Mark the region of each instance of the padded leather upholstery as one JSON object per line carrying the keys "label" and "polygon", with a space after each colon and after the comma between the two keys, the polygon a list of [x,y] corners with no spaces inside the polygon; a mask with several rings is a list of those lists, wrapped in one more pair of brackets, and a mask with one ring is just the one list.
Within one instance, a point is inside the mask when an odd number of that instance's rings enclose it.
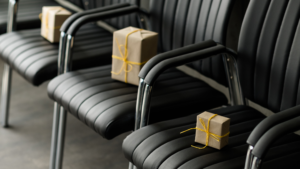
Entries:
{"label": "padded leather upholstery", "polygon": [[[132,130],[134,127],[135,108],[137,92],[137,87],[132,85],[127,84],[111,79],[111,66],[102,66],[102,67],[87,69],[61,75],[53,79],[48,86],[48,96],[62,105],[76,117],[93,129],[103,137],[110,139],[124,132]],[[177,70],[169,70],[160,76],[153,90],[154,92],[152,97],[150,123],[152,123],[160,121],[183,116],[227,103],[226,97],[222,94],[216,91],[200,80],[192,78]]]}
{"label": "padded leather upholstery", "polygon": [[[109,19],[105,20],[105,22],[117,29],[119,29],[130,26],[134,26],[138,25],[137,18],[137,14],[133,13],[133,14],[126,15]],[[139,0],[83,0],[85,5],[85,9],[89,9],[101,7],[106,6],[112,4],[123,3],[128,2],[126,3],[137,4],[137,3]]]}
{"label": "padded leather upholstery", "polygon": [[[300,68],[300,29],[299,25],[300,7],[300,1],[296,0],[283,1],[269,0],[251,0],[246,13],[242,27],[239,43],[238,54],[238,66],[242,89],[245,97],[261,105],[276,112],[290,108],[300,103],[300,92],[299,88]],[[126,157],[140,168],[146,169],[159,168],[183,168],[187,169],[200,168],[216,169],[221,168],[231,169],[238,168],[243,168],[247,149],[246,140],[252,130],[263,118],[260,113],[248,107],[242,106],[237,106],[211,111],[218,114],[223,115],[231,118],[231,132],[228,146],[220,151],[213,150],[209,147],[203,150],[198,150],[188,146],[194,143],[194,136],[193,132],[180,135],[179,132],[195,126],[196,120],[196,114],[188,117],[160,123],[148,126],[137,131],[128,136],[123,144],[123,149]],[[294,134],[290,134],[277,141],[264,160],[262,168],[299,168],[299,159],[300,155],[299,142],[300,137]]]}
{"label": "padded leather upholstery", "polygon": [[[0,36],[0,53],[1,59],[7,63],[22,76],[28,81],[34,85],[38,86],[45,81],[51,79],[57,75],[58,44],[52,44],[40,36],[40,29],[31,29],[4,34]],[[101,28],[92,24],[89,24],[82,27],[77,34],[74,42],[73,59],[73,68],[74,70],[111,63],[112,39],[112,34]]]}
{"label": "padded leather upholstery", "polygon": [[[20,0],[19,3],[18,7],[17,20],[17,28],[18,30],[34,28],[39,28],[41,25],[39,17],[39,15],[42,11],[42,6],[55,6],[59,5],[53,0]],[[8,11],[7,12],[8,6],[8,0],[0,0],[0,34],[2,34],[6,32],[7,15]]]}
{"label": "padded leather upholstery", "polygon": [[[209,169],[218,169],[222,168],[231,169],[239,168],[240,169],[244,167],[245,156],[248,148],[248,144],[246,144],[246,140],[252,130],[264,117],[261,113],[251,108],[244,106],[235,106],[209,111],[211,112],[231,118],[231,122],[229,144],[221,150],[218,150],[208,147],[202,150],[194,149],[191,145],[202,147],[203,145],[194,142],[195,136],[195,131],[190,131],[186,133],[180,134],[180,132],[196,126],[196,117],[199,113],[182,118],[154,124],[144,127],[139,130],[134,132],[125,139],[123,143],[123,151],[127,159],[131,161],[140,169],[172,169],[177,168],[184,169],[198,169],[202,168]],[[293,156],[299,158],[300,142],[300,136],[293,134],[291,134],[276,143],[268,154],[263,166],[263,168],[279,168],[273,166],[284,166],[281,163],[287,164],[285,160],[290,156]],[[295,159],[290,160],[292,165],[298,164]]]}
{"label": "padded leather upholstery", "polygon": [[[134,126],[134,117],[137,92],[137,87],[111,80],[110,75],[110,67],[101,67],[94,69],[81,70],[84,72],[94,72],[90,73],[73,72],[54,78],[48,86],[48,93],[50,98],[64,106],[68,110],[78,118],[105,138],[110,139],[126,131],[132,130]],[[183,0],[159,0],[151,1],[152,9],[150,13],[152,26],[153,30],[159,32],[163,51],[169,50],[193,43],[212,38],[221,43],[224,39],[226,22],[231,4],[231,0],[213,1],[203,1]],[[171,73],[165,72],[154,86],[151,104],[151,110],[150,123],[185,116],[198,111],[212,108],[227,104],[227,101],[224,95],[214,90],[202,81],[190,77],[178,71]],[[218,59],[207,62],[209,69],[211,64],[219,61]],[[216,71],[224,73],[223,67],[219,65]],[[188,15],[182,15],[182,12],[186,14],[188,10],[187,6],[191,8]],[[170,16],[175,13],[175,8],[177,11],[176,17]],[[199,21],[199,26],[195,25],[199,16]],[[208,24],[203,27],[202,22],[206,23],[207,20]]]}
{"label": "padded leather upholstery", "polygon": [[[225,40],[228,20],[233,1],[234,0],[163,0],[165,1],[150,0],[150,13],[151,29],[157,32],[160,32],[160,51],[163,52],[191,44],[212,39],[217,42],[225,44]],[[207,76],[226,86],[227,82],[222,57],[219,56],[198,61],[193,63],[195,69]]]}
{"label": "padded leather upholstery", "polygon": [[300,103],[300,91],[299,87],[300,69],[299,45],[300,41],[300,30],[299,26],[300,6],[300,1],[296,0],[284,1],[258,0],[252,0],[241,30],[240,39],[238,50],[239,57],[238,61],[241,84],[245,97],[275,112],[281,111],[292,107]]}

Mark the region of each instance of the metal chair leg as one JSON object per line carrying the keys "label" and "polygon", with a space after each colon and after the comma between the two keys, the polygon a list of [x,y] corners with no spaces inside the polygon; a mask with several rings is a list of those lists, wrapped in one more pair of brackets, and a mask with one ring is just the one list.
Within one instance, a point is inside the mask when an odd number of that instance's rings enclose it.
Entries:
{"label": "metal chair leg", "polygon": [[[51,169],[55,169],[56,163],[57,147],[58,135],[60,115],[61,114],[60,112],[61,106],[56,102],[55,101],[54,106],[53,123],[52,127],[52,131],[51,146],[50,161],[49,168]],[[59,47],[58,64],[58,75],[63,74],[64,70],[64,63],[65,57],[64,53],[65,49],[65,45],[66,37],[64,32],[61,32],[60,39]]]}
{"label": "metal chair leg", "polygon": [[[7,128],[8,124],[9,106],[10,100],[11,86],[11,82],[12,70],[9,65],[5,64],[4,67],[3,78],[2,82],[1,101],[1,116],[2,126]],[[18,0],[9,0],[8,11],[7,34],[8,33],[14,31],[16,27],[16,18],[18,6]]]}
{"label": "metal chair leg", "polygon": [[58,136],[56,152],[55,169],[60,169],[62,168],[63,158],[64,147],[65,135],[66,127],[67,111],[66,112],[62,106],[60,108],[59,119]]}
{"label": "metal chair leg", "polygon": [[51,144],[50,157],[50,164],[49,168],[51,169],[55,169],[56,159],[56,151],[57,147],[58,133],[59,122],[60,112],[60,105],[55,102],[54,105],[54,112],[53,116],[52,133]]}
{"label": "metal chair leg", "polygon": [[[135,117],[135,126],[134,131],[139,129],[140,128],[141,118],[142,105],[143,97],[144,88],[145,86],[144,79],[140,79],[138,91],[137,96],[136,110]],[[136,168],[130,161],[129,163],[129,167],[127,168],[132,169],[136,169]]]}
{"label": "metal chair leg", "polygon": [[5,64],[4,67],[4,69],[2,81],[1,100],[1,118],[3,128],[8,126],[9,108],[10,102],[11,84],[12,70],[9,65]]}
{"label": "metal chair leg", "polygon": [[134,165],[130,162],[129,161],[129,165],[128,169],[133,169],[134,167]]}

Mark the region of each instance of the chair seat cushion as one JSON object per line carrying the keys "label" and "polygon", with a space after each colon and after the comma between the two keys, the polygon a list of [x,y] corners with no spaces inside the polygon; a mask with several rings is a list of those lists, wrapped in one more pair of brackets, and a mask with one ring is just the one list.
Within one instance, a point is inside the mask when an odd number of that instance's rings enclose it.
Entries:
{"label": "chair seat cushion", "polygon": [[[100,67],[76,71],[61,75],[53,79],[48,86],[48,94],[50,98],[64,106],[70,112],[105,138],[110,139],[124,132],[134,129],[134,121],[137,92],[137,86],[135,86],[111,79],[111,66],[102,66]],[[203,110],[227,104],[227,100],[225,96],[212,88],[202,81],[188,76],[177,70],[173,69],[166,72],[159,77],[157,82],[154,87],[151,102],[151,110],[150,123],[154,123],[160,121],[180,117]]]}
{"label": "chair seat cushion", "polygon": [[[208,147],[201,150],[191,147],[193,145],[200,147],[204,146],[195,142],[195,131],[191,131],[181,134],[180,132],[196,126],[196,117],[199,113],[185,117],[158,123],[147,126],[136,131],[129,135],[123,142],[123,151],[127,159],[130,161],[140,169],[172,169],[176,168],[185,169],[221,169],[236,169],[236,168],[240,169],[244,167],[245,160],[248,147],[246,141],[251,132],[257,124],[266,117],[259,112],[246,106],[235,106],[212,110],[210,112],[231,118],[229,144],[221,150]],[[289,160],[291,164],[295,164],[295,156],[299,159],[300,141],[300,137],[294,134],[290,134],[283,139],[278,141],[270,151],[266,158],[262,168],[281,168],[279,167],[274,167],[275,161],[278,166],[287,165],[286,161],[290,155],[291,159]]]}
{"label": "chair seat cushion", "polygon": [[[45,6],[58,6],[59,4],[53,0],[20,0],[18,5],[17,20],[17,28],[18,30],[35,28],[39,28],[41,24],[39,17],[39,15],[42,11],[42,7]],[[8,6],[8,0],[0,0],[0,34],[2,34],[6,32],[7,15],[8,11],[7,12]]]}
{"label": "chair seat cushion", "polygon": [[[32,29],[30,30],[26,30],[8,33],[0,36],[0,57],[22,76],[27,80],[34,85],[39,85],[45,81],[51,79],[57,75],[58,43],[53,44],[44,39],[40,34],[40,29]],[[75,38],[73,52],[73,58],[72,67],[74,70],[102,65],[111,63],[112,39],[112,34],[101,28],[92,24],[88,24],[79,29]]]}

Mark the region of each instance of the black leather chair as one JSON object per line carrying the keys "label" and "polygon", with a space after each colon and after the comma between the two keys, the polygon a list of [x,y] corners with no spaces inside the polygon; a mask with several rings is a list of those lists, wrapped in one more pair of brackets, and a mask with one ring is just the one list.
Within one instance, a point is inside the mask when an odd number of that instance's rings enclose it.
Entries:
{"label": "black leather chair", "polygon": [[[56,77],[48,85],[48,96],[84,123],[93,129],[104,138],[111,139],[124,132],[134,130],[135,108],[138,91],[136,86],[131,85],[111,79],[111,67],[110,65],[76,71],[72,71]],[[169,57],[174,55],[192,52],[209,45],[214,44],[214,42],[198,45],[191,45],[195,43],[210,39],[224,43],[226,34],[226,29],[233,1],[229,0],[213,1],[189,1],[183,0],[179,1],[169,0],[152,0],[150,12],[148,13],[150,29],[159,33],[160,52],[162,56]],[[161,75],[155,86],[154,92],[152,96],[151,115],[149,121],[151,123],[189,115],[189,114],[228,104],[227,98],[224,94],[207,84],[204,79],[212,82],[211,85],[220,86],[227,91],[226,87],[227,81],[221,55],[216,57],[204,60],[194,62],[185,66],[184,69],[191,70],[195,69],[193,75],[202,73],[201,77],[207,76],[201,80],[191,76],[186,72],[175,69],[168,70]],[[65,122],[65,112],[60,111],[61,117],[59,130],[63,137]],[[62,144],[63,140],[59,140],[57,144]]]}
{"label": "black leather chair", "polygon": [[[57,65],[59,44],[52,44],[50,43],[40,36],[40,28],[32,29],[12,32],[0,35],[0,57],[6,64],[3,78],[1,106],[2,122],[3,127],[8,125],[9,100],[11,81],[11,70],[13,69],[26,79],[30,83],[37,86],[50,79],[56,76],[58,71]],[[87,24],[78,30],[74,43],[73,70],[108,64],[111,63],[111,55],[112,33],[94,24]],[[132,15],[117,19],[118,23],[114,25],[118,28],[130,25],[138,25],[136,16],[130,16]],[[109,5],[114,2],[103,1],[103,3],[98,3],[99,7]],[[115,24],[108,19],[107,23]],[[90,13],[96,11],[88,11],[86,12]],[[127,0],[133,2],[136,0]]]}
{"label": "black leather chair", "polygon": [[[236,57],[239,77],[242,91],[237,98],[243,98],[240,105],[212,110],[210,112],[231,118],[229,144],[220,151],[209,147],[202,150],[196,149],[190,145],[200,145],[194,142],[196,132],[179,133],[187,129],[195,127],[196,123],[196,117],[200,112],[190,116],[153,124],[142,128],[129,135],[123,142],[123,151],[127,159],[140,169],[172,168],[189,169],[199,168],[212,169],[221,169],[250,168],[254,169],[261,168],[299,168],[300,146],[300,135],[292,133],[300,129],[299,122],[300,99],[299,88],[300,69],[299,32],[299,17],[300,1],[295,0],[285,1],[257,0],[251,0],[247,10],[240,35],[238,51]],[[158,63],[151,69],[146,72],[145,84],[153,84],[158,76],[163,70],[195,60],[206,58],[219,53],[234,55],[227,48],[218,44],[208,48],[192,53],[175,57]],[[230,75],[234,78],[234,70]]]}

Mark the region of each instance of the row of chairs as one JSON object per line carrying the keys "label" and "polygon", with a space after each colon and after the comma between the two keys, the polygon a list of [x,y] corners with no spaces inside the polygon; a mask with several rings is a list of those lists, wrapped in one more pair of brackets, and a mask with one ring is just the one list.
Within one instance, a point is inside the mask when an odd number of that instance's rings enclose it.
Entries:
{"label": "row of chairs", "polygon": [[[298,25],[300,4],[298,0],[281,1],[263,0],[251,0],[248,7],[241,30],[237,53],[225,46],[226,34],[230,15],[235,0],[150,0],[149,10],[145,10],[140,7],[140,0],[113,0],[58,1],[16,0],[9,0],[7,33],[0,35],[0,56],[6,64],[2,84],[1,103],[2,125],[8,126],[8,113],[11,78],[11,71],[14,70],[36,87],[51,78],[48,88],[48,96],[55,102],[52,135],[50,169],[59,169],[62,165],[66,120],[68,111],[107,140],[131,130],[135,131],[123,141],[123,151],[127,159],[131,162],[129,168],[210,168],[289,168],[296,167],[299,154],[299,136],[294,132],[300,128],[297,115],[300,109],[298,105],[300,101],[299,82],[300,54],[297,47],[299,38]],[[94,23],[100,20],[107,27],[119,29],[129,26],[133,26],[151,30],[159,33],[159,54],[145,64],[139,75],[140,83],[138,87],[110,79],[111,64],[112,33]],[[220,151],[208,147],[202,150],[193,149],[190,145],[194,144],[195,134],[191,132],[183,134],[178,134],[184,130],[195,126],[197,114],[205,110],[231,118],[229,145]],[[61,37],[59,45],[49,43],[40,36],[39,22],[36,13],[29,14],[23,21],[18,21],[20,10],[40,11],[41,7],[50,4],[56,5],[61,4],[75,13],[65,21],[61,28]],[[4,26],[3,21],[0,25],[0,30],[5,30]],[[82,12],[75,11],[82,8]]]}

